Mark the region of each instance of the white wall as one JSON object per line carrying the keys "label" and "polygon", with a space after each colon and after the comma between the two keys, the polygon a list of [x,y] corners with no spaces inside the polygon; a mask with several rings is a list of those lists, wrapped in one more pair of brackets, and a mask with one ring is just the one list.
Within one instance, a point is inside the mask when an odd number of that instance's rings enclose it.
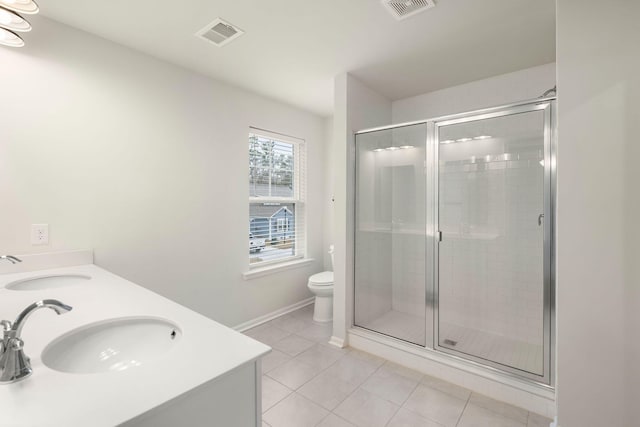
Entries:
{"label": "white wall", "polygon": [[[233,326],[311,296],[306,287],[306,276],[322,269],[324,253],[322,216],[325,185],[323,181],[325,129],[325,119],[221,83],[44,18],[36,17],[25,49],[0,48],[0,80],[2,87],[0,118],[0,252],[14,254],[94,247],[97,264],[223,323]],[[248,269],[247,238],[248,210],[247,137],[250,125],[306,139],[308,152],[308,254],[316,260],[312,265],[244,282],[240,274]],[[50,246],[30,246],[29,233],[31,223],[50,223]]]}
{"label": "white wall", "polygon": [[522,70],[432,92],[394,101],[392,105],[393,123],[399,123],[430,118],[508,104],[525,100],[536,98],[555,85],[555,62],[544,65]]}
{"label": "white wall", "polygon": [[342,74],[335,77],[334,96],[334,155],[332,159],[334,165],[334,192],[335,196],[334,209],[335,213],[334,226],[336,250],[334,272],[334,326],[333,337],[337,343],[346,339],[346,328],[350,326],[352,316],[353,246],[353,238],[347,231],[353,229],[353,193],[354,177],[353,173],[354,145],[354,132],[366,128],[391,123],[391,102],[349,74]]}
{"label": "white wall", "polygon": [[557,0],[557,57],[559,96],[558,209],[558,254],[557,258],[558,298],[558,420],[561,427],[639,426],[640,378],[640,221],[640,169],[637,164],[640,154],[640,57],[638,49],[640,38],[640,2],[633,0],[614,0],[603,3],[592,0]]}
{"label": "white wall", "polygon": [[325,270],[330,271],[333,269],[331,263],[331,258],[328,252],[330,245],[334,244],[335,235],[334,230],[335,225],[334,222],[335,215],[334,202],[334,180],[335,166],[333,159],[335,147],[334,140],[334,126],[333,117],[325,119],[325,135],[324,158],[324,183],[325,187],[324,198],[323,222],[324,226],[323,232],[324,236],[324,266]]}

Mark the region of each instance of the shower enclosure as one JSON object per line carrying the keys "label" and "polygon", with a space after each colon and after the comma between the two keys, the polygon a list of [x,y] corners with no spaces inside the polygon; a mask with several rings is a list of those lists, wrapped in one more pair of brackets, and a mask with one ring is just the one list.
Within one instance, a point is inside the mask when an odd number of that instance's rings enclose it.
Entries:
{"label": "shower enclosure", "polygon": [[545,385],[552,385],[554,304],[553,245],[555,166],[554,97],[518,104],[434,119],[356,132],[355,149],[354,325],[432,351],[443,353]]}

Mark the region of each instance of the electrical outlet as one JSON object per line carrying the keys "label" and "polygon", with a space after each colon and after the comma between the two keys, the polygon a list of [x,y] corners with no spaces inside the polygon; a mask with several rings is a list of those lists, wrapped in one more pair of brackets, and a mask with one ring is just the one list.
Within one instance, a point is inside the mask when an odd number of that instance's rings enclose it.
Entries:
{"label": "electrical outlet", "polygon": [[47,245],[49,242],[49,228],[48,224],[32,224],[31,229],[31,245]]}

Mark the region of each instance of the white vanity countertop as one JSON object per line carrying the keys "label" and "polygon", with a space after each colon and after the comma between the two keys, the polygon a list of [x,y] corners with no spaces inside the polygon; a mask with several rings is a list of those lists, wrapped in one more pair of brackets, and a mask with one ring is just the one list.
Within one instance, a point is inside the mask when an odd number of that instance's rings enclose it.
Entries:
{"label": "white vanity countertop", "polygon": [[[22,334],[25,352],[31,358],[33,374],[20,382],[0,385],[0,426],[93,426],[115,426],[150,410],[200,385],[219,377],[243,364],[254,361],[270,351],[269,347],[146,289],[93,265],[78,266],[0,275],[0,319],[14,321],[19,312],[32,303],[44,299],[56,299],[74,308],[71,312],[60,316],[48,309],[39,309],[26,321]],[[176,324],[183,334],[175,347],[147,363],[121,371],[91,374],[64,373],[50,369],[41,362],[42,350],[54,339],[76,328],[99,321],[122,317],[137,317],[142,316],[166,319]],[[46,290],[17,291],[5,289],[6,285],[17,280],[52,274],[83,274],[91,276],[91,280],[65,287]]]}

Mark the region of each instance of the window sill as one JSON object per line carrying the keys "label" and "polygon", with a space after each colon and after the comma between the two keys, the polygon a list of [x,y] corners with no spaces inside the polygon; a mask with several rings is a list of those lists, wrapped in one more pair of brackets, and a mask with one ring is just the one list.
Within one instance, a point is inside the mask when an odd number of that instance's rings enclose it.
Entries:
{"label": "window sill", "polygon": [[243,280],[249,280],[268,275],[282,271],[298,268],[304,267],[311,264],[315,259],[309,258],[302,259],[266,266],[253,269],[246,272],[242,273]]}

